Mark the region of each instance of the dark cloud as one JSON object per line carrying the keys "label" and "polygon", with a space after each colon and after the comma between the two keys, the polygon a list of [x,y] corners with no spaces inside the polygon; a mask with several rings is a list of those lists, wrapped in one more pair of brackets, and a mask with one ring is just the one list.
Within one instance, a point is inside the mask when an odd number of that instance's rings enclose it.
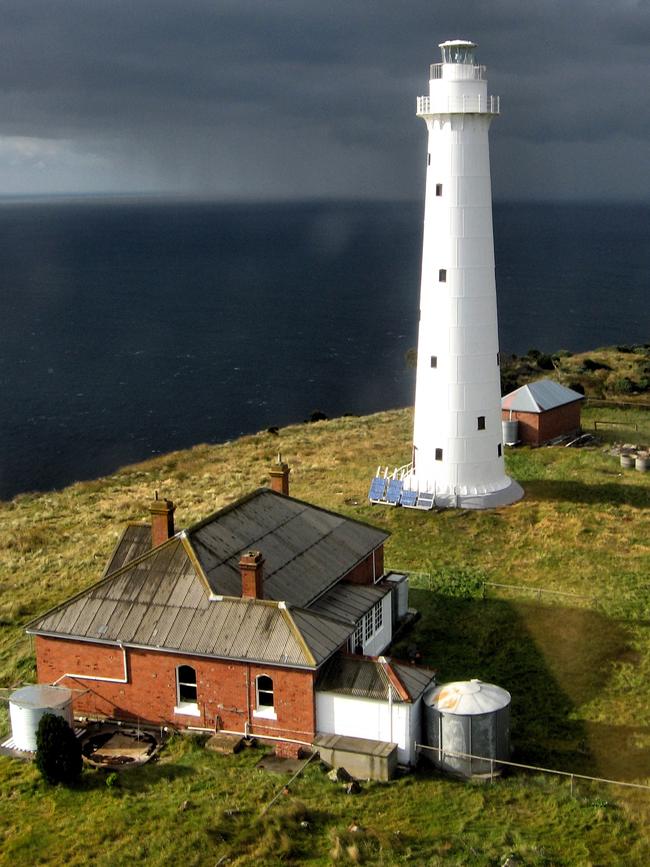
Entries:
{"label": "dark cloud", "polygon": [[417,197],[421,192],[425,128],[414,116],[415,96],[426,92],[428,64],[438,60],[437,42],[452,37],[470,38],[479,43],[478,60],[488,66],[491,91],[502,96],[502,115],[493,127],[493,191],[500,197],[647,197],[650,192],[650,118],[649,93],[650,2],[617,0],[598,7],[592,0],[539,0],[533,5],[516,0],[458,0],[453,4],[439,0],[332,0],[326,5],[304,0],[91,0],[3,0],[0,40],[0,187],[10,192],[66,190],[169,191],[238,197],[333,196]]}

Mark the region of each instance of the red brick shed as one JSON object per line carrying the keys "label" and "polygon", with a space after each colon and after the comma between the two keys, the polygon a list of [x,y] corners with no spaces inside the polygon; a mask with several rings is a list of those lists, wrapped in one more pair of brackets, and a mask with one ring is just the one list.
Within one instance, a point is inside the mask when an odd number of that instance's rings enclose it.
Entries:
{"label": "red brick shed", "polygon": [[545,379],[527,384],[502,397],[502,421],[518,421],[517,441],[527,445],[541,445],[558,437],[578,433],[580,429],[581,402],[585,399],[583,395],[552,380]]}

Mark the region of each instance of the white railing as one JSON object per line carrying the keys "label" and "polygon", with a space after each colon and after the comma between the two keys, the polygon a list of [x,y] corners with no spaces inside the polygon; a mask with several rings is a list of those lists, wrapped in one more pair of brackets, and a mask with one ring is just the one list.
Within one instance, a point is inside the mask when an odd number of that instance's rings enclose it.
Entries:
{"label": "white railing", "polygon": [[397,479],[402,481],[411,474],[413,467],[413,463],[411,462],[399,467],[392,468],[386,465],[383,469],[381,465],[377,467],[376,477],[387,479]]}
{"label": "white railing", "polygon": [[428,96],[417,97],[416,115],[421,116],[436,114],[467,113],[482,113],[498,115],[500,111],[500,97],[491,95],[485,97],[478,95],[463,95],[462,97],[432,98]]}
{"label": "white railing", "polygon": [[430,65],[430,79],[441,79],[443,76],[442,72],[443,66],[453,66],[453,80],[486,80],[486,66],[482,65],[456,64],[448,64],[438,63]]}

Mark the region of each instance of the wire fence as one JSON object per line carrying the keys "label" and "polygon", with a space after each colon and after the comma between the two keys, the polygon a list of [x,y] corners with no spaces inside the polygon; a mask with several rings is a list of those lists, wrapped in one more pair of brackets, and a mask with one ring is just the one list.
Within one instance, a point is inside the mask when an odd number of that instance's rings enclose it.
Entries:
{"label": "wire fence", "polygon": [[650,791],[650,785],[648,784],[608,779],[579,773],[530,765],[523,763],[483,756],[420,744],[416,744],[416,748],[419,752],[426,751],[437,753],[441,763],[447,758],[459,759],[482,762],[490,767],[490,772],[480,776],[490,777],[492,783],[495,777],[495,768],[504,767],[513,768],[565,778],[569,779],[571,792],[573,796],[575,783],[580,780],[595,783],[641,790]]}
{"label": "wire fence", "polygon": [[[544,599],[569,601],[595,608],[602,608],[599,597],[532,585],[523,585],[489,581],[476,577],[473,582],[467,584],[467,595],[485,599],[491,598],[490,591],[495,591],[494,596],[505,593],[511,593],[517,595],[531,595],[539,601]],[[414,571],[397,567],[390,567],[393,571],[409,575],[409,585],[416,589],[425,589],[439,592],[444,595],[446,591],[450,589],[446,584],[445,577],[441,577],[439,573],[428,571]],[[459,586],[455,584],[452,595],[462,595],[462,586],[460,587],[461,593],[458,593]],[[453,574],[453,569],[448,571]]]}

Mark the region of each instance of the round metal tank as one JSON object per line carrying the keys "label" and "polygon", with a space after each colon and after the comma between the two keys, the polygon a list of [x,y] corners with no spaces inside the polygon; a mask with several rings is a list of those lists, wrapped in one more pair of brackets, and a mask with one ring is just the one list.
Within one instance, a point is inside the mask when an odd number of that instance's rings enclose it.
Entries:
{"label": "round metal tank", "polygon": [[47,713],[63,717],[71,726],[73,721],[72,710],[72,691],[66,688],[41,684],[36,684],[23,687],[13,692],[10,697],[9,704],[13,741],[16,749],[25,751],[36,752],[36,736],[40,719]]}
{"label": "round metal tank", "polygon": [[502,420],[502,430],[503,440],[506,445],[515,445],[519,440],[519,435],[518,431],[519,425],[519,420]]}
{"label": "round metal tank", "polygon": [[[500,773],[500,766],[491,764],[490,759],[510,759],[510,693],[498,686],[475,680],[450,683],[437,687],[424,696],[426,736],[426,744],[441,751],[423,751],[436,767],[467,778],[477,777]],[[486,758],[480,759],[449,755],[446,750],[450,753],[463,753]]]}

